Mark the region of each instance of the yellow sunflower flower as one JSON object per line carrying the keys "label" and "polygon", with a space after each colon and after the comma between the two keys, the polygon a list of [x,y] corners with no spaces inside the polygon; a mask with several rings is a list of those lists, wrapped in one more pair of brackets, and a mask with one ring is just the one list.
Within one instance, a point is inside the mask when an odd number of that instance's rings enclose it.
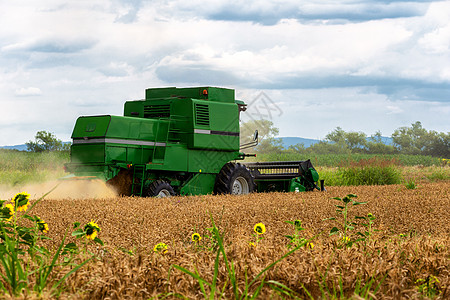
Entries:
{"label": "yellow sunflower flower", "polygon": [[23,193],[19,193],[14,196],[13,201],[15,205],[16,208],[17,206],[17,211],[26,211],[30,202],[29,203],[30,194],[29,194],[25,192],[21,192]]}
{"label": "yellow sunflower flower", "polygon": [[257,223],[254,227],[254,231],[259,235],[264,234],[266,231],[265,225],[262,223]]}
{"label": "yellow sunflower flower", "polygon": [[9,203],[0,209],[0,217],[4,219],[6,219],[6,221],[10,221],[14,215],[15,211],[14,209],[14,205],[10,203]]}
{"label": "yellow sunflower flower", "polygon": [[192,235],[192,241],[196,243],[200,241],[202,238],[200,235],[201,234],[195,233],[193,234]]}
{"label": "yellow sunflower flower", "polygon": [[92,240],[94,240],[95,239],[97,235],[97,231],[95,230],[93,230],[91,234],[86,233],[86,238]]}
{"label": "yellow sunflower flower", "polygon": [[39,230],[44,233],[44,234],[48,232],[49,228],[47,223],[38,218],[37,225]]}
{"label": "yellow sunflower flower", "polygon": [[86,234],[86,238],[88,239],[93,240],[96,238],[97,234],[100,230],[100,227],[93,221],[92,221],[85,225],[84,230]]}
{"label": "yellow sunflower flower", "polygon": [[153,251],[157,253],[167,253],[168,246],[164,243],[160,242],[162,243],[158,243],[154,248]]}

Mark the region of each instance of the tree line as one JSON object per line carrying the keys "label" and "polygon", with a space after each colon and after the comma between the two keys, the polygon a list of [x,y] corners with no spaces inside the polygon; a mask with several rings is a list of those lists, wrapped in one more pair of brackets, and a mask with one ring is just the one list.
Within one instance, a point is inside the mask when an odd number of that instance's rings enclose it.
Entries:
{"label": "tree line", "polygon": [[351,131],[347,132],[340,127],[338,127],[326,135],[325,139],[308,147],[301,143],[284,148],[281,139],[277,138],[279,133],[279,129],[275,127],[272,121],[266,120],[252,120],[241,125],[241,143],[248,141],[252,138],[254,130],[258,129],[260,142],[259,145],[250,150],[258,153],[289,152],[305,154],[315,153],[318,154],[327,154],[331,153],[344,154],[358,153],[377,154],[396,154],[427,155],[446,158],[450,157],[450,132],[444,133],[431,130],[426,130],[418,120],[409,127],[401,127],[395,130],[391,136],[392,144],[386,144],[380,131],[370,136],[362,132]]}

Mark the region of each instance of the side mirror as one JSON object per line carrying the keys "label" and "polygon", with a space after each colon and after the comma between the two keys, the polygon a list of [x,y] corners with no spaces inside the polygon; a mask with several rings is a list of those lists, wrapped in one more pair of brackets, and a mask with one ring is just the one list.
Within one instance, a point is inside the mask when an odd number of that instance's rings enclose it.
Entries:
{"label": "side mirror", "polygon": [[253,141],[246,143],[240,145],[240,150],[241,150],[257,146],[258,144],[258,130],[255,130],[253,137]]}
{"label": "side mirror", "polygon": [[253,138],[254,141],[257,141],[258,139],[258,130],[255,130]]}

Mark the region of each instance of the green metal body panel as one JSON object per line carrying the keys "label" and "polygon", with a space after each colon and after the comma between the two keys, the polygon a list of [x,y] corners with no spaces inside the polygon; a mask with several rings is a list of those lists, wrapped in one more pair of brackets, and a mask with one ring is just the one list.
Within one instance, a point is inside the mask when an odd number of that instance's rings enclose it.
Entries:
{"label": "green metal body panel", "polygon": [[155,120],[113,116],[94,116],[90,117],[80,117],[77,121],[72,135],[73,143],[71,147],[71,162],[83,164],[102,163],[110,164],[119,162],[139,164],[143,163],[147,163],[163,156],[157,150],[163,146],[162,141],[167,136],[168,122]]}
{"label": "green metal body panel", "polygon": [[146,89],[145,98],[147,100],[153,100],[163,98],[183,98],[202,99],[210,101],[222,102],[233,103],[235,102],[235,94],[234,90],[230,89],[221,88],[213,87],[205,87],[183,88],[170,87],[166,88],[156,88]]}
{"label": "green metal body panel", "polygon": [[216,174],[197,173],[189,180],[184,183],[180,190],[180,195],[198,195],[211,194],[214,188],[216,178]]}

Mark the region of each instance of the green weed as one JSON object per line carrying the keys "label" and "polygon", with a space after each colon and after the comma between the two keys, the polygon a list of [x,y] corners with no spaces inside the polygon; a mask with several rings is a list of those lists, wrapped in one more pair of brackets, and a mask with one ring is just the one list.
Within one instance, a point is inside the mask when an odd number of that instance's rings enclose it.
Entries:
{"label": "green weed", "polygon": [[417,186],[414,180],[412,179],[408,180],[405,184],[405,187],[408,189],[416,189],[417,187]]}
{"label": "green weed", "polygon": [[398,162],[395,160],[383,160],[375,158],[365,160],[360,160],[359,162],[355,163],[344,164],[339,167],[337,173],[342,179],[342,185],[381,185],[398,184],[401,180],[401,175],[398,168]]}

